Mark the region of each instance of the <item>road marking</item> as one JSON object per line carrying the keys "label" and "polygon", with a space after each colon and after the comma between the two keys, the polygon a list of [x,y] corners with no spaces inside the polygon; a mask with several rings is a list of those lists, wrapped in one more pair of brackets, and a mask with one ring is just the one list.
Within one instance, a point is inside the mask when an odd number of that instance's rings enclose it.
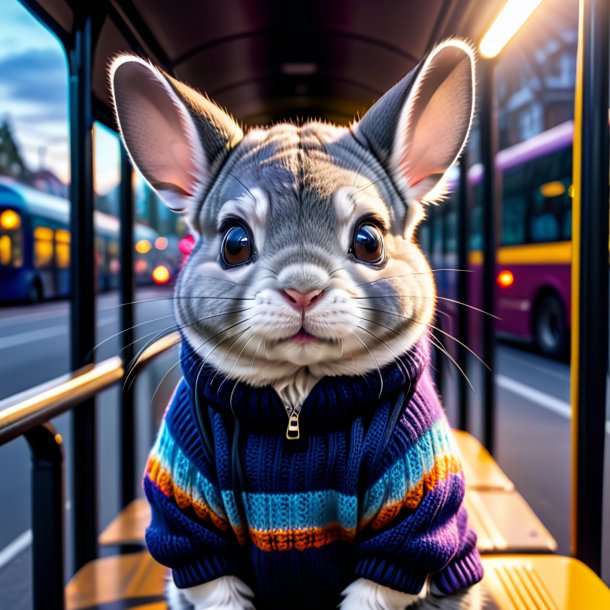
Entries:
{"label": "road marking", "polygon": [[11,561],[20,553],[26,549],[32,542],[32,530],[30,529],[20,535],[3,549],[0,552],[0,569],[4,568]]}
{"label": "road marking", "polygon": [[[525,398],[534,403],[570,421],[572,412],[570,403],[564,401],[553,397],[508,377],[503,375],[497,375],[496,379],[499,386]],[[610,421],[607,421],[605,427],[607,434],[610,434]]]}
{"label": "road marking", "polygon": [[[527,366],[557,379],[565,382],[567,377],[569,380],[569,368],[566,366],[566,372],[559,371],[538,362],[529,360]],[[507,357],[514,362],[523,365],[523,355],[519,356],[507,351],[503,351],[501,357]]]}
{"label": "road marking", "polygon": [[4,327],[26,322],[33,322],[53,318],[66,317],[70,314],[68,310],[64,305],[60,309],[56,308],[43,311],[22,313],[18,315],[13,315],[4,317],[0,317],[0,326]]}
{"label": "road marking", "polygon": [[[53,326],[42,329],[32,331],[28,331],[5,337],[0,339],[0,350],[32,342],[46,339],[69,333],[67,326]],[[117,319],[113,317],[99,320],[98,326],[104,326],[115,323]]]}

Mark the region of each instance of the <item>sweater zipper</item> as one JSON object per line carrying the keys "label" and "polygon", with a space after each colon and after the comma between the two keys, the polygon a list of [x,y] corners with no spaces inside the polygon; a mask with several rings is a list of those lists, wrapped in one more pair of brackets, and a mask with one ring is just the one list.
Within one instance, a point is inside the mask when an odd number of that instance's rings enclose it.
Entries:
{"label": "sweater zipper", "polygon": [[297,440],[300,438],[300,434],[299,417],[301,409],[301,405],[296,405],[293,409],[289,405],[285,405],[285,409],[287,413],[288,417],[288,422],[286,432],[286,439],[291,440]]}

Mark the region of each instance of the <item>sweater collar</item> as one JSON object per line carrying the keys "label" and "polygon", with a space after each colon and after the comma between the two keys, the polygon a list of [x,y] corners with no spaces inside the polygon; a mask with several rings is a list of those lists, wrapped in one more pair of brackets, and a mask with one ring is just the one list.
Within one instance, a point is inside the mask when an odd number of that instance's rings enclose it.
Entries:
{"label": "sweater collar", "polygon": [[[315,385],[301,407],[300,419],[303,424],[329,423],[351,418],[375,409],[377,405],[386,400],[395,398],[404,390],[407,400],[412,395],[417,382],[429,360],[429,347],[424,337],[405,354],[381,369],[381,376],[376,369],[363,376],[346,376],[324,377]],[[231,412],[240,420],[263,425],[273,422],[286,426],[287,412],[277,392],[272,386],[255,387],[226,378],[210,366],[205,364],[184,338],[181,350],[181,366],[185,380],[197,401],[203,401],[219,411],[227,413]]]}

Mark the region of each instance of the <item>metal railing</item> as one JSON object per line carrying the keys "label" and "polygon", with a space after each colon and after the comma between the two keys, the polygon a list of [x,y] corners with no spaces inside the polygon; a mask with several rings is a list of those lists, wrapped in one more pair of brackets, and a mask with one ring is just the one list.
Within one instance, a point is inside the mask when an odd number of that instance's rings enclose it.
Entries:
{"label": "metal railing", "polygon": [[[95,364],[88,365],[70,373],[0,401],[0,446],[23,435],[27,439],[32,459],[32,477],[33,587],[34,610],[64,610],[64,499],[63,440],[49,420],[73,409],[91,405],[90,399],[125,378],[126,367],[120,357],[116,356]],[[157,357],[179,343],[181,337],[177,331],[159,339],[144,351],[130,369],[130,377],[134,377]]]}

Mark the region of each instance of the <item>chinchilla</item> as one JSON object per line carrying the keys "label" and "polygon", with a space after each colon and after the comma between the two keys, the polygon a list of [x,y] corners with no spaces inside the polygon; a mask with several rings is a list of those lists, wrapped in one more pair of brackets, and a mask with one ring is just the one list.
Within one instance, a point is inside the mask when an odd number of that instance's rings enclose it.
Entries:
{"label": "chinchilla", "polygon": [[451,435],[428,371],[429,331],[437,302],[433,274],[414,237],[427,205],[443,199],[445,173],[457,159],[468,136],[474,109],[474,54],[462,40],[447,40],[438,46],[351,126],[337,126],[317,120],[246,129],[210,99],[136,56],[121,55],[111,63],[110,81],[120,135],[135,166],[168,207],[185,216],[196,242],[175,286],[175,315],[183,337],[181,363],[184,376],[168,408],[149,459],[144,484],[153,514],[146,541],[153,556],[172,569],[173,582],[169,595],[174,607],[219,608],[335,608],[340,602],[343,609],[479,608],[482,568],[463,506],[464,480]]}

